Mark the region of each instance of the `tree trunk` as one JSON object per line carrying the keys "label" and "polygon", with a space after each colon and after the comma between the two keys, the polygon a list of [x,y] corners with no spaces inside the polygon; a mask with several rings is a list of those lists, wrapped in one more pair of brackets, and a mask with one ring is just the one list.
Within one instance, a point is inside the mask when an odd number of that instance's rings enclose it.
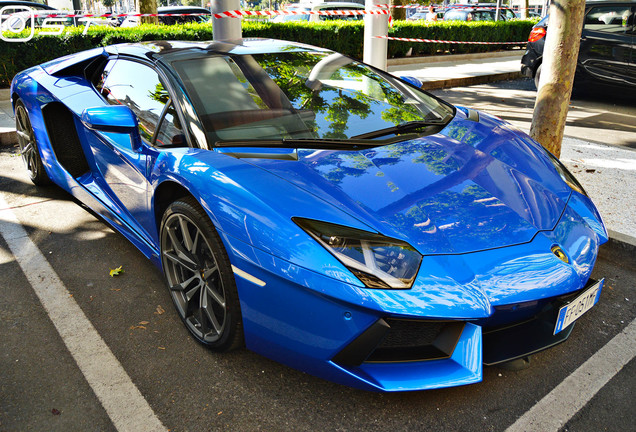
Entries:
{"label": "tree trunk", "polygon": [[[391,8],[391,15],[393,20],[405,20],[406,16],[406,9],[402,8]],[[410,4],[410,0],[391,0],[390,4],[394,6],[400,5],[405,5]]]}
{"label": "tree trunk", "polygon": [[579,49],[585,6],[585,0],[556,0],[551,4],[549,22],[545,45],[539,85],[534,110],[530,133],[532,137],[557,157],[560,156],[561,147]]}
{"label": "tree trunk", "polygon": [[528,18],[529,6],[529,0],[523,0],[522,5],[521,15],[522,19],[526,19]]}
{"label": "tree trunk", "polygon": [[[157,14],[157,0],[139,0],[139,13],[144,14]],[[158,17],[141,17],[141,23],[158,24]]]}

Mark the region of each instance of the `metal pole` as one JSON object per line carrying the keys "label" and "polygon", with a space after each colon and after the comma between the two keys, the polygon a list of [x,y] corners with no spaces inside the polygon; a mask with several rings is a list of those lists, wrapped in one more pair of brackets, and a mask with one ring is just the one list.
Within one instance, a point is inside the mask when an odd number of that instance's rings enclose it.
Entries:
{"label": "metal pole", "polygon": [[[213,40],[237,40],[242,39],[241,18],[213,18]],[[240,0],[212,0],[211,5],[211,12],[212,14],[235,10],[240,10]]]}
{"label": "metal pole", "polygon": [[496,12],[495,21],[499,21],[501,12],[502,0],[497,0],[496,5]]}
{"label": "metal pole", "polygon": [[[377,36],[388,36],[388,19],[389,15],[364,15],[364,34],[363,61],[380,69],[386,71],[387,67],[388,40],[374,37]],[[366,10],[376,9],[378,4],[384,4],[389,3],[385,0],[365,0]]]}

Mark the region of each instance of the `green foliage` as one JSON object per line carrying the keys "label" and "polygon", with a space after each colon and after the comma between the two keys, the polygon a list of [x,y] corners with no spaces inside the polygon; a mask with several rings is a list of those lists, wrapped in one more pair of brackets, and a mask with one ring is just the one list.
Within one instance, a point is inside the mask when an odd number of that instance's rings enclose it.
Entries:
{"label": "green foliage", "polygon": [[457,41],[506,42],[521,42],[521,45],[482,45],[405,42],[390,41],[388,52],[389,58],[395,58],[404,57],[411,48],[413,56],[484,52],[498,50],[511,49],[525,44],[529,33],[536,20],[513,20],[508,22],[480,21],[467,22],[463,21],[441,21],[437,22],[425,21],[397,21],[389,31],[389,36],[397,37]]}
{"label": "green foliage", "polygon": [[[131,28],[91,27],[86,35],[82,34],[84,27],[67,27],[61,36],[40,36],[37,30],[34,38],[28,42],[0,42],[0,87],[6,87],[17,72],[52,59],[91,48],[118,43],[160,40],[212,40],[213,36],[211,24],[189,24],[167,26],[147,24]],[[251,21],[243,20],[243,36],[290,40],[325,47],[361,59],[363,55],[363,40],[364,26],[362,21],[328,21],[319,23],[299,22],[274,23],[267,21]],[[388,35],[396,37],[470,41],[525,41],[535,20],[515,20],[508,22],[424,22],[395,21]],[[404,57],[411,48],[413,56],[459,53],[482,52],[491,50],[512,49],[512,45],[460,45],[390,41],[388,45],[388,58]],[[27,36],[26,30],[21,36]]]}

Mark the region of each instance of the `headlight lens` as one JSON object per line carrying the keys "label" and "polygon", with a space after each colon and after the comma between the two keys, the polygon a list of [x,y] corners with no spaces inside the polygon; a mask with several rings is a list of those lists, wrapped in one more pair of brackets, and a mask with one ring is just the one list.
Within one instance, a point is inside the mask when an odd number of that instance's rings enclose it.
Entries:
{"label": "headlight lens", "polygon": [[547,149],[543,148],[545,152],[556,169],[563,181],[567,183],[570,188],[586,196],[588,196],[586,192],[582,186],[578,181],[569,171],[562,162],[551,153]]}
{"label": "headlight lens", "polygon": [[411,288],[417,274],[423,256],[406,242],[377,234],[348,227],[308,219],[294,218],[293,220],[332,254],[369,288],[398,289],[406,289]]}

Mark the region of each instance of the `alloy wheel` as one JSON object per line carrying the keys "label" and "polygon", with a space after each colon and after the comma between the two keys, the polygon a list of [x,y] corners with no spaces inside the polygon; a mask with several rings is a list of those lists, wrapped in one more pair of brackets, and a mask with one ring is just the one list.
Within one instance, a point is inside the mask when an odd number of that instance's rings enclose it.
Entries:
{"label": "alloy wheel", "polygon": [[214,252],[202,230],[192,219],[181,213],[173,213],[164,222],[162,233],[162,260],[171,295],[179,313],[189,330],[201,341],[205,343],[212,343],[218,341],[222,336],[225,330],[227,318],[227,309],[225,288]]}
{"label": "alloy wheel", "polygon": [[18,101],[16,105],[15,117],[16,121],[16,132],[18,136],[18,142],[22,158],[29,173],[30,178],[34,184],[39,185],[46,183],[48,179],[44,171],[38,150],[34,132],[26,108],[22,102]]}

